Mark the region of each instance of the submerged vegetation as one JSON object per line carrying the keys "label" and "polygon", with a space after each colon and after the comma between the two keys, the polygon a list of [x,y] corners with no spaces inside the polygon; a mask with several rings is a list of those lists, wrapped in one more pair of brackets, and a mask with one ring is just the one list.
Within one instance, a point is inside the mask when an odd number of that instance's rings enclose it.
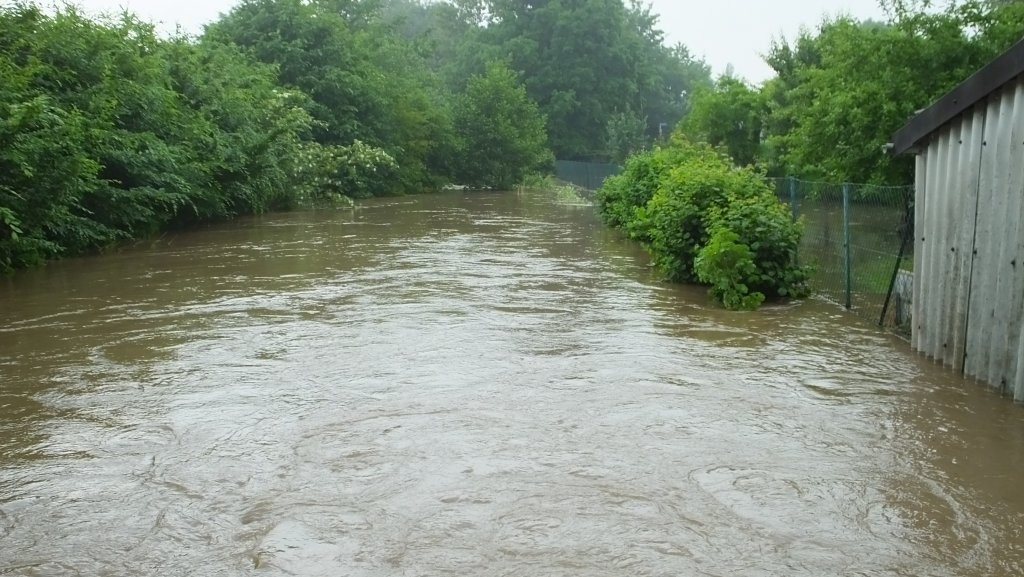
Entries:
{"label": "submerged vegetation", "polygon": [[705,144],[693,144],[678,136],[661,147],[630,157],[622,173],[607,179],[597,194],[598,205],[605,222],[623,229],[633,238],[646,244],[658,269],[671,281],[708,283],[711,296],[731,309],[754,309],[768,297],[797,297],[806,294],[807,271],[796,264],[796,253],[802,231],[801,223],[792,219],[787,208],[780,203],[760,172],[748,167],[735,167],[729,158]]}

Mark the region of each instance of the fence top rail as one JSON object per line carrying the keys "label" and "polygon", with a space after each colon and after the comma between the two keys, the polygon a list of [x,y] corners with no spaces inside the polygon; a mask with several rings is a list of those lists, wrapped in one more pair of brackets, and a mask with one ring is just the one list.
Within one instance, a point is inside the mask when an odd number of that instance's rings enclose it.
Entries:
{"label": "fence top rail", "polygon": [[858,188],[868,188],[889,191],[901,191],[915,188],[913,184],[901,185],[889,185],[865,183],[839,182],[834,182],[815,180],[806,180],[790,176],[785,176],[781,177],[766,177],[767,180],[775,182],[794,182],[803,185],[808,185],[818,187],[839,187],[848,186]]}

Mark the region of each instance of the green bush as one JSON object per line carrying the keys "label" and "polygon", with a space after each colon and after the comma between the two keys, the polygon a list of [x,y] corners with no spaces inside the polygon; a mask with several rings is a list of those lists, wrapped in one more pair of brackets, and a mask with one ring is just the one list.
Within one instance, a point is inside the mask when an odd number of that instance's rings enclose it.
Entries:
{"label": "green bush", "polygon": [[295,159],[293,178],[302,184],[298,189],[301,201],[307,204],[318,205],[338,203],[350,203],[352,198],[366,198],[386,193],[385,183],[390,182],[398,168],[394,158],[381,149],[357,140],[348,146],[325,146],[314,142],[306,143]]}
{"label": "green bush", "polygon": [[686,145],[687,153],[680,163],[671,169],[646,207],[637,211],[637,221],[628,226],[644,228],[657,266],[673,281],[699,282],[693,268],[694,260],[700,250],[709,240],[709,231],[714,223],[714,216],[720,214],[733,199],[746,198],[766,193],[770,194],[760,175],[748,169],[734,169],[727,159],[707,145]]}
{"label": "green bush", "polygon": [[145,237],[163,229],[292,206],[305,182],[291,169],[314,124],[302,105],[303,96],[278,89],[273,68],[256,63],[236,47],[187,38],[159,39],[151,26],[127,15],[117,19],[90,20],[68,6],[51,14],[29,4],[0,8],[0,273],[59,257],[103,248],[121,240]]}
{"label": "green bush", "polygon": [[796,264],[796,253],[802,233],[801,224],[792,219],[786,207],[776,199],[763,174],[751,168],[736,168],[729,159],[709,146],[674,140],[665,148],[635,155],[626,161],[626,171],[607,182],[598,194],[599,203],[605,222],[623,229],[632,237],[646,244],[658,269],[671,281],[708,283],[711,296],[730,309],[756,309],[766,298],[803,296],[806,292],[807,272]]}
{"label": "green bush", "polygon": [[454,122],[461,144],[461,153],[454,165],[454,175],[458,183],[472,187],[489,187],[501,190],[510,189],[530,173],[548,170],[555,160],[549,148],[545,126],[546,120],[519,81],[517,74],[499,61],[491,64],[483,74],[474,76],[468,81],[464,91],[458,98]]}
{"label": "green bush", "polygon": [[709,294],[730,310],[755,310],[764,301],[765,295],[761,292],[753,290],[747,280],[757,276],[757,266],[754,262],[754,254],[746,244],[741,243],[739,235],[725,228],[717,228],[706,246],[702,248],[695,260],[695,268],[698,278],[703,282],[710,285]]}
{"label": "green bush", "polygon": [[86,192],[98,186],[97,173],[100,167],[87,153],[88,137],[82,115],[76,111],[66,111],[56,106],[50,98],[0,89],[0,274],[15,268],[35,265],[64,254],[67,249],[90,244],[96,236],[102,241],[112,233],[96,222],[75,213],[76,202]]}
{"label": "green bush", "polygon": [[[628,229],[630,223],[636,219],[636,211],[650,201],[662,180],[674,166],[681,162],[687,151],[682,144],[675,144],[636,153],[627,158],[621,173],[607,178],[596,193],[596,202],[604,222],[610,226]],[[630,234],[641,240],[645,240],[643,227],[634,227]]]}
{"label": "green bush", "polygon": [[[797,254],[803,230],[802,221],[794,221],[786,207],[766,188],[757,195],[731,198],[726,209],[711,213],[713,237],[723,230],[736,234],[738,241],[751,250],[754,267],[740,278],[739,284],[748,287],[751,293],[757,292],[769,297],[797,298],[807,295],[808,270],[804,267],[797,266]],[[697,271],[701,281],[711,284],[715,272],[711,269]]]}

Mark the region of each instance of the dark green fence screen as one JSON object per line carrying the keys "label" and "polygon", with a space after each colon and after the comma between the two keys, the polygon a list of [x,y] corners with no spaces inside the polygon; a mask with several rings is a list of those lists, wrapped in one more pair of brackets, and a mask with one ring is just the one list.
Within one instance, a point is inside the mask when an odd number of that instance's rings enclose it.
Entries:
{"label": "dark green fence screen", "polygon": [[608,164],[560,160],[555,162],[555,174],[558,179],[592,191],[598,189],[606,178],[621,171],[621,167],[613,164]]}

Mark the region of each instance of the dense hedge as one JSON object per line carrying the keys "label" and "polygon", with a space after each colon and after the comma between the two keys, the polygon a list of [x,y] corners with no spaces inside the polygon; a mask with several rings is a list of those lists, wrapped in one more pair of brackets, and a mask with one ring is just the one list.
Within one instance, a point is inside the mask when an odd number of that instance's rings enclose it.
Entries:
{"label": "dense hedge", "polygon": [[597,194],[598,205],[605,222],[627,231],[630,236],[646,243],[656,265],[671,281],[707,283],[713,297],[729,309],[755,309],[767,298],[803,296],[806,292],[807,271],[796,264],[796,253],[802,233],[801,223],[792,219],[786,207],[777,199],[761,173],[749,168],[735,168],[731,161],[707,145],[698,145],[675,139],[664,147],[638,154],[627,160],[623,173],[607,180]]}
{"label": "dense hedge", "polygon": [[199,37],[157,37],[152,26],[127,14],[115,19],[88,19],[71,6],[48,12],[28,2],[0,7],[0,274],[68,254],[80,254],[164,230],[238,215],[373,196],[435,190],[459,177],[479,186],[508,186],[528,172],[545,168],[551,161],[543,117],[513,72],[491,66],[487,75],[469,80],[463,94],[446,91],[411,41],[400,36],[376,16],[380,3],[341,3],[331,0],[243,0]]}
{"label": "dense hedge", "polygon": [[301,105],[302,97],[278,89],[272,69],[256,64],[233,47],[178,39],[158,40],[150,26],[128,16],[99,24],[69,9],[50,16],[29,5],[0,10],[0,271],[33,264],[65,254],[91,250],[122,239],[144,236],[164,227],[291,206],[307,172],[295,164],[312,121]]}

